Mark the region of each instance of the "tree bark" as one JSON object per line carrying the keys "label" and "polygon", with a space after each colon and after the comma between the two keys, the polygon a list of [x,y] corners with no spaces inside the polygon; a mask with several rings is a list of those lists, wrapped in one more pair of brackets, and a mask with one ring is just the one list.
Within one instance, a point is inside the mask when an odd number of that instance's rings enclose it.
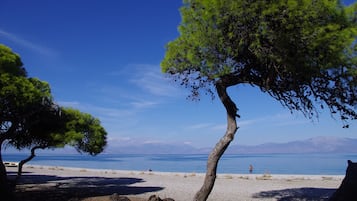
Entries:
{"label": "tree bark", "polygon": [[35,150],[40,148],[43,149],[45,148],[42,146],[36,146],[32,148],[31,147],[31,152],[30,156],[25,159],[20,161],[18,165],[18,170],[16,179],[16,183],[19,180],[22,174],[22,171],[23,165],[31,160],[36,156],[35,154]]}
{"label": "tree bark", "polygon": [[340,186],[339,187],[329,199],[328,201],[344,201],[357,200],[357,193],[356,189],[357,183],[357,163],[354,163],[350,160],[348,160],[348,167],[347,167],[345,176]]}
{"label": "tree bark", "polygon": [[227,86],[223,85],[224,84],[217,83],[216,88],[218,95],[226,110],[227,114],[227,129],[225,134],[216,145],[209,155],[207,163],[207,168],[205,177],[204,182],[200,190],[196,194],[193,201],[206,201],[213,188],[215,182],[218,163],[221,157],[229,145],[233,140],[236,132],[238,128],[236,122],[237,112],[238,110],[234,102],[232,101],[227,92]]}
{"label": "tree bark", "polygon": [[6,168],[3,162],[2,157],[1,151],[2,149],[2,145],[5,140],[5,138],[2,138],[0,141],[0,197],[6,199],[10,201],[10,200],[14,200],[14,196],[13,196],[11,187],[10,186],[9,182],[7,178],[7,173]]}

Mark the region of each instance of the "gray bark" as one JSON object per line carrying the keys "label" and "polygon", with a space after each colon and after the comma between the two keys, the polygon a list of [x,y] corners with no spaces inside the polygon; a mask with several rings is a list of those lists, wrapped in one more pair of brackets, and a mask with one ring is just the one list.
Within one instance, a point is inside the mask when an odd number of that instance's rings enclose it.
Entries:
{"label": "gray bark", "polygon": [[207,168],[205,177],[204,182],[200,190],[196,194],[193,201],[206,201],[214,186],[215,181],[216,177],[218,163],[221,157],[229,145],[233,140],[236,132],[238,128],[236,121],[237,112],[237,108],[235,104],[231,99],[227,93],[227,87],[218,83],[216,84],[216,88],[218,95],[226,110],[227,114],[227,129],[225,134],[216,145],[209,155],[207,163]]}

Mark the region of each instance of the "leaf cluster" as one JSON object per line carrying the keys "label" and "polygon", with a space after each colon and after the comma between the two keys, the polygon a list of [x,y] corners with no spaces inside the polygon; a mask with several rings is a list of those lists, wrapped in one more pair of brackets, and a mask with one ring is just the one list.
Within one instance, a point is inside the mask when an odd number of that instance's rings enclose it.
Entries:
{"label": "leaf cluster", "polygon": [[19,55],[13,53],[11,49],[4,45],[0,44],[0,74],[8,73],[15,76],[27,76],[27,73],[24,67]]}
{"label": "leaf cluster", "polygon": [[[107,133],[101,125],[100,120],[94,117],[87,113],[83,113],[78,110],[70,108],[62,108],[62,113],[65,125],[65,129],[66,129],[63,141],[77,149],[77,151],[90,153],[91,155],[95,155],[102,152],[106,144],[106,137]],[[59,138],[63,137],[60,133],[58,136]]]}

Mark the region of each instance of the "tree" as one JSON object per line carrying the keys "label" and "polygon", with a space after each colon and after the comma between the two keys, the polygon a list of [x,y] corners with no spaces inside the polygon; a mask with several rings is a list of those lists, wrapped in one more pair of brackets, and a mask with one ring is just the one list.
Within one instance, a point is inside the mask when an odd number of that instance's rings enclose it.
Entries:
{"label": "tree", "polygon": [[102,152],[106,144],[106,130],[100,125],[100,121],[89,114],[70,108],[61,108],[54,103],[49,84],[36,78],[29,78],[19,56],[11,51],[8,47],[0,44],[0,145],[0,197],[11,197],[11,188],[8,183],[6,169],[3,163],[1,153],[3,145],[12,145],[19,149],[27,148],[31,149],[31,155],[19,163],[19,174],[21,174],[21,169],[23,164],[32,159],[35,155],[35,150],[41,148],[46,148],[63,147],[66,145],[74,146],[79,152],[86,152],[92,155]]}
{"label": "tree", "polygon": [[19,161],[17,178],[21,177],[23,165],[31,160],[35,157],[35,151],[38,149],[47,149],[62,148],[67,145],[75,147],[78,152],[83,152],[88,153],[91,155],[96,155],[102,152],[106,144],[106,137],[107,133],[100,123],[99,119],[95,118],[89,114],[80,112],[79,110],[68,108],[51,107],[46,110],[31,117],[33,123],[32,123],[28,129],[27,136],[19,136],[10,140],[8,143],[18,149],[29,148],[31,153],[26,159]]}
{"label": "tree", "polygon": [[218,161],[233,139],[238,127],[236,121],[239,117],[238,108],[227,92],[228,87],[245,84],[257,87],[264,93],[268,94],[292,112],[300,111],[308,118],[318,118],[319,111],[325,108],[342,120],[344,127],[348,128],[348,122],[357,119],[356,107],[357,103],[357,3],[345,8],[338,0],[302,1],[286,0],[270,1],[232,0],[184,0],[184,4],[181,9],[182,21],[179,27],[180,36],[167,44],[166,54],[161,64],[162,71],[184,86],[191,90],[190,98],[199,99],[200,93],[205,92],[215,96],[215,90],[227,113],[227,130],[210,154],[207,163],[207,170],[203,186],[195,195],[194,200],[202,201],[207,199],[214,185]]}

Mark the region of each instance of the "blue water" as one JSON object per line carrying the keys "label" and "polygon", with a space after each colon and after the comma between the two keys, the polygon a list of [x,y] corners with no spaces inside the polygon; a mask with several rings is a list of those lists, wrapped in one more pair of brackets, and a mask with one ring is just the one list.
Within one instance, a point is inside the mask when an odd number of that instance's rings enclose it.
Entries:
{"label": "blue water", "polygon": [[[347,165],[347,160],[357,161],[357,154],[246,154],[238,154],[236,155],[224,155],[220,161],[218,169],[218,173],[232,173],[243,174],[248,173],[249,165],[252,164],[254,168],[253,173],[261,174],[265,173],[278,174],[305,174],[328,175],[344,175]],[[208,155],[201,154],[191,155],[167,155],[163,154],[159,155],[139,155],[117,154],[103,154],[96,156],[92,156],[76,154],[71,154],[67,155],[39,155],[27,164],[86,168],[122,170],[135,170],[142,171],[150,169],[154,171],[173,172],[201,173],[205,172],[206,163]],[[3,161],[19,161],[26,156],[23,154],[3,154]]]}

